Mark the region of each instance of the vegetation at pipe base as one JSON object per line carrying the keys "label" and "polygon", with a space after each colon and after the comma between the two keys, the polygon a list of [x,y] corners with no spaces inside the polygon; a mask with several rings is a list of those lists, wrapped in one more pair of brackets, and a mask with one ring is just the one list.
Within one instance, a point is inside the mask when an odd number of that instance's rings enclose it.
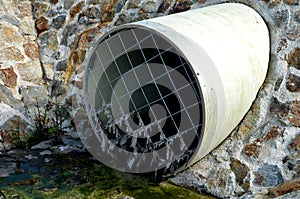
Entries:
{"label": "vegetation at pipe base", "polygon": [[[62,105],[58,103],[56,98],[49,97],[46,104],[43,106],[40,105],[37,100],[34,106],[35,110],[33,118],[33,132],[29,133],[24,133],[22,128],[20,120],[16,122],[16,127],[10,129],[11,135],[11,141],[12,145],[18,148],[22,148],[24,149],[29,148],[34,145],[42,141],[51,139],[54,145],[61,143],[61,136],[69,129],[73,128],[71,124],[65,126],[64,122],[70,119],[70,115],[66,109],[66,106]],[[4,139],[3,142],[7,142]]]}
{"label": "vegetation at pipe base", "polygon": [[160,183],[150,182],[147,177],[119,172],[103,165],[92,159],[85,153],[73,153],[71,156],[67,155],[55,155],[50,163],[41,163],[45,165],[22,164],[20,169],[24,172],[18,172],[7,178],[0,178],[0,191],[8,198],[91,198],[119,198],[132,197],[137,199],[174,198],[182,198],[187,199],[191,198],[210,199],[214,197],[203,194],[200,194],[184,188],[173,185],[167,182]]}

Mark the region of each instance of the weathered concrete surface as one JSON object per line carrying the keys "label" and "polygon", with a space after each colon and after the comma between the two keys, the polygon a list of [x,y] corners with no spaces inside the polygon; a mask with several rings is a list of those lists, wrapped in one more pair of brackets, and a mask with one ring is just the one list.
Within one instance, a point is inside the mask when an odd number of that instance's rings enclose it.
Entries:
{"label": "weathered concrete surface", "polygon": [[[49,99],[48,95],[66,105],[70,106],[72,102],[81,103],[77,94],[82,90],[82,64],[94,43],[100,38],[102,34],[113,26],[149,18],[156,17],[224,2],[223,0],[176,1],[160,0],[121,0],[117,1],[79,0],[51,1],[34,0],[30,1],[0,0],[0,141],[0,149],[9,148],[12,144],[11,129],[18,130],[20,125],[29,130],[20,134],[31,132],[36,104],[45,105]],[[300,168],[300,32],[300,8],[298,0],[266,0],[262,1],[236,0],[254,8],[262,15],[269,27],[271,38],[271,52],[268,76],[251,109],[241,123],[221,145],[207,156],[187,170],[170,179],[173,183],[198,190],[207,192],[220,197],[235,197],[239,196],[243,198],[276,196],[289,198],[299,196],[299,186],[295,185],[293,189],[284,189],[285,184],[299,178]],[[284,197],[278,194],[292,192]]]}

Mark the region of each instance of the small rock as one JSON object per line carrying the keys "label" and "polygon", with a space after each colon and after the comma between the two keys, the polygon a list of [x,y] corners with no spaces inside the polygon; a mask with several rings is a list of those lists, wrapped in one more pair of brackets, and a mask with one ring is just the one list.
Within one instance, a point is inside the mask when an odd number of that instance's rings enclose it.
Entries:
{"label": "small rock", "polygon": [[40,18],[48,11],[50,10],[50,6],[46,3],[42,2],[35,2],[33,5],[33,9],[35,16],[35,18],[39,19]]}
{"label": "small rock", "polygon": [[162,4],[160,5],[157,12],[160,13],[164,13],[170,6],[170,1],[166,0],[163,0]]}
{"label": "small rock", "polygon": [[288,39],[294,41],[298,39],[299,37],[300,39],[300,26],[293,26],[291,27],[290,27],[286,34]]}
{"label": "small rock", "polygon": [[65,0],[64,3],[64,8],[67,10],[69,10],[72,6],[74,4],[75,0]]}
{"label": "small rock", "polygon": [[261,144],[262,140],[260,139],[258,139],[256,140],[252,143],[245,146],[243,150],[243,153],[249,157],[257,158],[258,157],[261,146]]}
{"label": "small rock", "polygon": [[45,158],[44,161],[46,163],[51,162],[53,160],[50,158]]}
{"label": "small rock", "polygon": [[56,66],[56,71],[66,71],[66,70],[68,67],[68,60],[64,60],[59,62],[58,63]]}
{"label": "small rock", "polygon": [[52,155],[52,152],[50,150],[46,150],[39,153],[39,154],[43,156],[46,155]]}
{"label": "small rock", "polygon": [[17,167],[16,163],[12,162],[1,162],[0,167],[0,178],[8,177],[9,175],[14,173],[16,169],[16,165]]}
{"label": "small rock", "polygon": [[292,92],[296,92],[300,91],[300,77],[296,75],[292,74],[290,74],[286,83],[286,86],[288,90]]}
{"label": "small rock", "polygon": [[52,140],[47,140],[49,141],[44,141],[38,144],[31,147],[31,149],[47,149],[51,147]]}
{"label": "small rock", "polygon": [[288,23],[289,13],[289,11],[287,10],[281,10],[276,12],[275,11],[274,17],[274,21],[277,26],[280,27],[283,25]]}
{"label": "small rock", "polygon": [[65,93],[66,91],[65,86],[64,88],[64,83],[62,81],[58,80],[54,80],[52,85],[51,88],[51,96],[56,97],[57,97]]}
{"label": "small rock", "polygon": [[190,1],[182,0],[183,1],[178,1],[170,11],[169,14],[179,13],[185,11],[189,10],[191,6],[191,2]]}
{"label": "small rock", "polygon": [[53,19],[53,21],[51,25],[53,27],[56,29],[59,29],[63,27],[66,21],[66,15],[62,15],[60,16],[59,16]]}
{"label": "small rock", "polygon": [[45,32],[43,31],[49,30],[50,26],[49,20],[44,17],[42,17],[37,20],[36,21],[36,26],[38,30],[38,33]]}
{"label": "small rock", "polygon": [[34,156],[31,154],[27,155],[24,156],[24,157],[29,160],[36,159],[38,159],[38,157]]}

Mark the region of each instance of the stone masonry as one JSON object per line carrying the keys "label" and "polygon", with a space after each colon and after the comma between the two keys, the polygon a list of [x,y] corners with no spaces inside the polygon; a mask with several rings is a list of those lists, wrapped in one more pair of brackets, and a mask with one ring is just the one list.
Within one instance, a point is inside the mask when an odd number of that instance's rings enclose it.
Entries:
{"label": "stone masonry", "polygon": [[[115,26],[140,20],[157,17],[216,4],[229,1],[221,0],[115,0],[46,0],[0,0],[0,152],[13,146],[14,131],[23,136],[31,133],[34,129],[34,117],[37,110],[37,106],[42,107],[46,105],[49,99],[54,99],[69,108],[73,103],[82,103],[79,93],[82,89],[83,64],[92,47],[105,32]],[[264,197],[295,198],[300,195],[300,164],[300,9],[299,0],[263,0],[258,1],[244,0],[236,0],[257,10],[268,24],[271,40],[271,51],[268,76],[257,97],[251,109],[240,124],[222,144],[192,167],[170,179],[173,183],[220,197],[239,197],[243,198]]]}

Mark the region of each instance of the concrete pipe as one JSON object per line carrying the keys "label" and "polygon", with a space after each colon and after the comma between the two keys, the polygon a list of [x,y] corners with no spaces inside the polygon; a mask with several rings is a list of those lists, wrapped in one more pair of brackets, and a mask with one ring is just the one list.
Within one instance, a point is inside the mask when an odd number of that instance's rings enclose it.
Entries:
{"label": "concrete pipe", "polygon": [[172,174],[178,172],[202,158],[222,142],[238,124],[250,108],[266,76],[269,56],[269,36],[267,26],[259,14],[249,7],[242,4],[232,3],[226,3],[120,26],[113,29],[102,37],[92,51],[86,63],[85,83],[84,87],[86,107],[90,125],[93,133],[80,135],[89,151],[99,160],[111,167],[125,172],[140,173],[157,172],[164,175]]}

